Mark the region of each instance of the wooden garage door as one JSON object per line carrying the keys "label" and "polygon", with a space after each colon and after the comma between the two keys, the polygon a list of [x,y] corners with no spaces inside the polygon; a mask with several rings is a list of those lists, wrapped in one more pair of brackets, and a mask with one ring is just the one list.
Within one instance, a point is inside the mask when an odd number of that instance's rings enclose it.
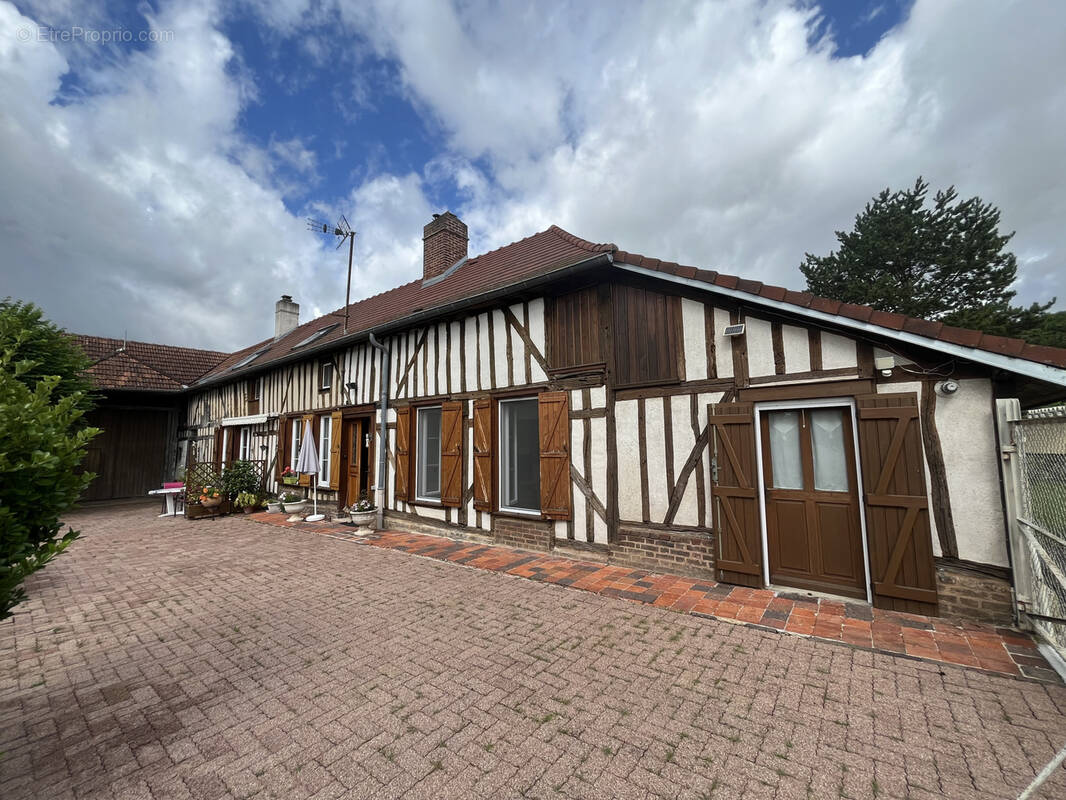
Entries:
{"label": "wooden garage door", "polygon": [[88,414],[88,422],[102,431],[91,443],[83,468],[98,475],[82,496],[85,501],[138,497],[146,497],[149,490],[159,488],[164,478],[169,412],[162,410],[99,408]]}
{"label": "wooden garage door", "polygon": [[927,615],[937,614],[937,597],[931,537],[917,394],[912,393],[862,395],[856,399],[858,408],[860,457],[863,478],[871,575],[875,605],[882,608]]}

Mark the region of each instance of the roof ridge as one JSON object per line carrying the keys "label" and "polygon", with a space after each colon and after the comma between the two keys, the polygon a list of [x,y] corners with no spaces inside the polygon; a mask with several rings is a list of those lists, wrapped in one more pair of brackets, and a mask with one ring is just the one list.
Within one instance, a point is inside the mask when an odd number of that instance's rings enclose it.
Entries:
{"label": "roof ridge", "polygon": [[557,225],[553,224],[544,232],[551,232],[568,242],[591,252],[616,252],[619,248],[614,242],[602,243],[595,243],[577,236],[563,229]]}
{"label": "roof ridge", "polygon": [[[122,339],[121,338],[69,332],[67,333],[77,339],[96,340],[102,342],[122,342],[126,345],[141,345],[149,347],[160,347],[175,350],[183,350],[216,355],[230,355],[227,352],[187,346],[137,340]],[[121,348],[116,348],[116,352],[121,352]]]}

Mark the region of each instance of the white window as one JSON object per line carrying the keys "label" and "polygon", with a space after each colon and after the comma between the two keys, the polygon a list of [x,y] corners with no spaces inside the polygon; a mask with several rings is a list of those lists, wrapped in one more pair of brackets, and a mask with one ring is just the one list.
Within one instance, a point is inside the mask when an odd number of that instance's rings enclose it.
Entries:
{"label": "white window", "polygon": [[252,442],[251,427],[245,426],[240,428],[239,448],[238,457],[239,460],[248,461],[252,459]]}
{"label": "white window", "polygon": [[440,467],[441,407],[418,408],[416,424],[417,443],[416,458],[416,499],[439,501],[441,496],[440,485]]}
{"label": "white window", "polygon": [[512,400],[501,400],[499,405],[500,469],[500,510],[537,514],[540,510],[539,439],[538,402],[536,397]]}
{"label": "white window", "polygon": [[332,385],[333,371],[333,365],[331,361],[322,361],[319,365],[319,387],[320,391],[325,391],[330,389]]}
{"label": "white window", "polygon": [[303,422],[302,418],[294,418],[291,422],[291,431],[290,468],[294,471],[296,471],[302,432]]}
{"label": "white window", "polygon": [[319,473],[318,480],[319,484],[328,485],[330,480],[331,458],[331,416],[323,416],[319,418],[320,431],[319,446]]}

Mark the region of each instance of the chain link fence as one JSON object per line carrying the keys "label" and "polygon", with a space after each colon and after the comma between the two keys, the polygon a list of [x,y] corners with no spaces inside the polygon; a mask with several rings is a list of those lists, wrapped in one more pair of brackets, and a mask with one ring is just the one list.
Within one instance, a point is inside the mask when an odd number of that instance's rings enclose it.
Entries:
{"label": "chain link fence", "polygon": [[1029,411],[1013,424],[1013,438],[1019,458],[1018,480],[1019,490],[1018,528],[1030,578],[1030,593],[1027,614],[1037,631],[1066,658],[1066,407]]}

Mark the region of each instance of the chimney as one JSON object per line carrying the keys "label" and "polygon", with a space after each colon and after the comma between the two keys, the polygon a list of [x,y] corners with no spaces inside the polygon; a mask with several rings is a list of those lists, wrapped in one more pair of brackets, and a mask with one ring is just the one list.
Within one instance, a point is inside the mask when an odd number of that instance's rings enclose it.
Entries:
{"label": "chimney", "polygon": [[467,256],[468,238],[468,227],[451,212],[447,211],[442,214],[434,214],[431,222],[424,227],[424,282],[439,277],[451,267]]}
{"label": "chimney", "polygon": [[275,305],[275,335],[273,339],[277,340],[294,330],[299,324],[299,304],[292,301],[291,295],[282,295]]}

